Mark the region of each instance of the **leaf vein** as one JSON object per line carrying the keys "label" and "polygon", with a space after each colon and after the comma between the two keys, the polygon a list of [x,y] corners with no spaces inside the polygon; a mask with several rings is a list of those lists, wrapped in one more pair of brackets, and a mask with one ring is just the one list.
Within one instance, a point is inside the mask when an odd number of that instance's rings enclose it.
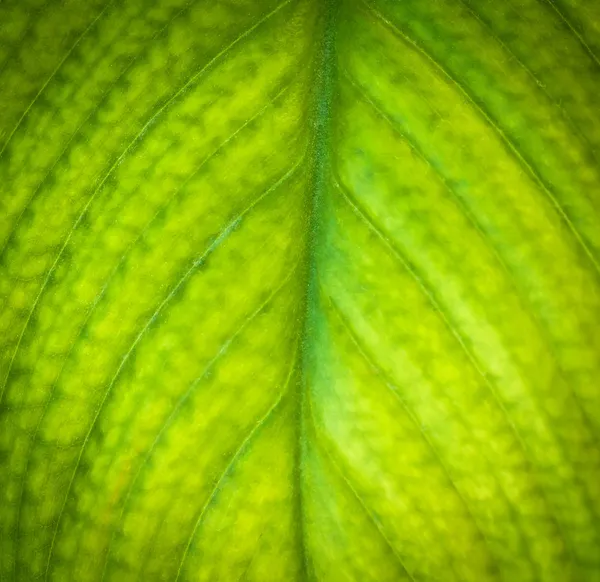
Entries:
{"label": "leaf vein", "polygon": [[140,233],[127,248],[105,282],[102,288],[94,299],[67,352],[62,359],[62,364],[55,380],[52,384],[49,395],[43,407],[42,413],[35,427],[30,447],[28,447],[27,458],[18,496],[15,540],[19,538],[21,508],[23,501],[24,489],[31,457],[31,453],[34,449],[41,426],[52,401],[55,390],[58,385],[66,364],[79,340],[88,322],[108,289],[120,267],[137,243],[141,239],[164,209],[175,199],[177,195],[200,169],[244,129],[263,114],[273,102],[287,90],[290,85],[286,85],[281,91],[253,116],[246,121],[210,154],[204,158],[199,165],[190,175],[175,191],[166,203],[162,205]]}
{"label": "leaf vein", "polygon": [[[70,145],[98,110],[102,104],[123,77],[131,68],[140,57],[139,54],[135,56],[102,94],[97,104],[91,109],[89,113],[76,128],[65,144],[65,145],[39,183],[33,190],[32,195],[28,198],[14,223],[12,228],[0,252],[0,258],[2,257],[11,240],[14,236],[23,217],[49,178],[53,170],[62,159],[69,149]],[[148,44],[140,54],[144,54],[152,44],[171,24],[177,17],[195,3],[198,0],[193,0],[189,2],[180,10],[158,31],[152,36]]]}
{"label": "leaf vein", "polygon": [[550,95],[545,85],[533,71],[500,37],[495,31],[490,23],[471,7],[467,0],[457,0],[462,4],[469,14],[487,30],[489,35],[525,72],[534,82],[536,86],[545,96],[548,100],[561,114],[575,135],[577,135],[593,159],[597,162],[597,158],[596,153],[589,140],[567,111],[556,98]]}
{"label": "leaf vein", "polygon": [[[385,233],[380,229],[376,225],[341,186],[338,181],[334,179],[334,183],[346,202],[363,221],[367,227],[373,231],[382,241],[392,254],[416,282],[432,307],[434,311],[440,318],[444,325],[461,348],[470,364],[487,388],[504,419],[517,441],[529,466],[534,470],[536,466],[531,458],[527,447],[519,431],[507,411],[496,389],[479,365],[475,357],[465,343],[461,335],[452,323],[425,282],[407,261]],[[553,514],[553,521],[564,542],[565,547],[570,549],[569,539],[564,533],[560,522],[553,507],[549,502],[545,491],[535,479],[542,492],[548,509]]]}
{"label": "leaf vein", "polygon": [[289,382],[292,377],[297,358],[293,357],[289,372],[283,388],[277,400],[267,412],[255,425],[239,446],[226,467],[217,480],[207,500],[204,504],[199,512],[187,541],[184,551],[180,560],[179,565],[175,579],[175,582],[179,580],[191,546],[199,526],[201,525],[208,509],[211,505],[220,489],[223,481],[242,455],[246,448],[259,432],[282,402],[288,391]]}
{"label": "leaf vein", "polygon": [[492,565],[495,575],[499,576],[499,569],[490,545],[489,539],[480,526],[474,515],[468,502],[459,489],[439,451],[422,427],[415,412],[408,405],[400,395],[398,388],[383,369],[366,350],[359,340],[356,333],[351,327],[345,315],[332,297],[328,296],[329,301],[343,328],[353,344],[356,350],[371,369],[374,374],[390,391],[399,403],[413,425],[418,431],[440,466],[447,480],[461,502],[479,535],[486,545],[489,553],[492,558]]}
{"label": "leaf vein", "polygon": [[550,190],[540,175],[534,168],[523,156],[511,139],[491,116],[487,113],[482,104],[473,97],[462,82],[456,78],[422,46],[379,12],[368,0],[362,0],[363,3],[381,23],[385,25],[396,37],[402,40],[432,64],[441,74],[445,78],[450,81],[487,123],[498,135],[504,143],[507,149],[538,187],[538,189],[554,207],[560,217],[569,229],[592,264],[597,274],[600,275],[600,265],[583,237],[556,197]]}
{"label": "leaf vein", "polygon": [[583,47],[598,67],[600,68],[600,61],[596,55],[580,33],[577,30],[558,6],[554,0],[541,0],[542,3],[549,5],[552,9],[562,21],[564,24],[578,40]]}
{"label": "leaf vein", "polygon": [[33,106],[49,84],[79,44],[87,35],[97,22],[98,22],[115,0],[108,2],[80,35],[58,64],[20,117],[16,125],[9,135],[3,146],[0,150],[0,159],[12,138]]}
{"label": "leaf vein", "polygon": [[0,403],[1,403],[14,361],[22,342],[23,337],[29,325],[32,315],[45,291],[50,280],[74,232],[83,219],[96,196],[108,178],[139,139],[144,137],[149,126],[165,111],[167,107],[204,73],[232,49],[235,45],[248,36],[285,6],[293,0],[286,0],[275,8],[223,49],[174,93],[158,109],[148,120],[141,129],[125,148],[105,174],[86,203],[81,213],[71,227],[64,242],[44,280],[27,318],[12,356],[0,395]]}
{"label": "leaf vein", "polygon": [[411,149],[430,169],[446,190],[459,210],[476,231],[482,241],[487,247],[506,276],[519,301],[531,316],[534,324],[548,347],[558,373],[567,387],[581,415],[587,430],[593,440],[598,444],[598,438],[593,428],[591,419],[582,403],[576,390],[566,379],[561,365],[554,349],[554,341],[547,329],[542,323],[532,303],[521,290],[514,272],[504,261],[491,238],[475,218],[440,169],[436,167],[421,149],[415,139],[395,122],[351,75],[346,68],[342,73],[364,102],[371,106],[383,121],[387,123],[394,132],[405,141]]}
{"label": "leaf vein", "polygon": [[254,208],[259,202],[291,176],[301,163],[299,162],[278,181],[257,198],[243,211],[234,218],[213,242],[191,266],[173,287],[167,296],[160,304],[135,338],[130,347],[123,357],[115,373],[110,381],[81,447],[71,479],[67,489],[64,501],[55,526],[46,567],[45,580],[48,578],[55,541],[60,525],[72,488],[74,481],[79,469],[82,457],[90,436],[97,422],[114,385],[139,342],[156,320],[158,316],[170,302],[179,290],[199,266],[203,264],[207,257],[234,231],[240,220]]}
{"label": "leaf vein", "polygon": [[[297,268],[297,264],[283,281],[255,311],[245,318],[234,333],[224,342],[219,350],[209,361],[202,372],[189,386],[180,398],[160,429],[143,459],[124,496],[123,507],[119,517],[118,523],[120,523],[127,510],[128,504],[137,482],[145,466],[152,456],[163,435],[172,424],[187,401],[201,383],[218,360],[224,355],[235,340],[254,319],[273,301],[276,296],[285,286]],[[114,527],[107,550],[101,581],[104,581],[112,544],[116,531]],[[289,383],[289,377],[285,384],[285,387]]]}

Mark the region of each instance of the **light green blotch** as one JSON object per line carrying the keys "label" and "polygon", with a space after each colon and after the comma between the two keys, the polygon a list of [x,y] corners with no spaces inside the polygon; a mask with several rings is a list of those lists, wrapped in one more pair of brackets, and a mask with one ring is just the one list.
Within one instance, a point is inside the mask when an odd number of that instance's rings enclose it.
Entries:
{"label": "light green blotch", "polygon": [[404,554],[396,554],[382,535],[372,516],[357,497],[348,482],[318,442],[308,405],[304,422],[305,438],[302,465],[303,510],[308,573],[308,580],[327,580],[333,582],[355,580],[397,582],[411,579],[401,562]]}
{"label": "light green blotch", "polygon": [[[312,410],[320,439],[328,443],[327,447],[356,491],[379,520],[387,538],[397,551],[405,556],[405,563],[411,572],[448,571],[448,579],[479,580],[493,578],[489,551],[478,527],[469,514],[469,508],[450,482],[446,467],[440,463],[440,453],[427,442],[429,427],[424,427],[412,414],[398,388],[390,383],[354,342],[352,332],[346,328],[341,315],[335,313],[324,297],[322,306],[323,314],[315,325],[314,336],[320,348],[314,354],[311,369],[311,396],[314,402]],[[463,562],[463,555],[468,552],[470,556],[468,567]],[[438,539],[445,539],[444,545],[436,544]]]}

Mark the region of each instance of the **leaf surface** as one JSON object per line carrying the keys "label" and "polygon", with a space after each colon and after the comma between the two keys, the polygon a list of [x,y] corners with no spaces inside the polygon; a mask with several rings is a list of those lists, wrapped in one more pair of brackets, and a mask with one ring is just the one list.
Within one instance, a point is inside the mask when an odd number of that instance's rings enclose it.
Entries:
{"label": "leaf surface", "polygon": [[0,580],[390,581],[600,581],[600,4],[578,0],[437,0],[93,0],[6,0],[0,11]]}

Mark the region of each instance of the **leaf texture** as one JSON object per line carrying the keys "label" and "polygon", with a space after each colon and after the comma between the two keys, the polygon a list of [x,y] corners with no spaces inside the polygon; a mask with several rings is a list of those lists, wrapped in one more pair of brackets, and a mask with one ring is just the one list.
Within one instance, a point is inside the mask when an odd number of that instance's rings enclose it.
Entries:
{"label": "leaf texture", "polygon": [[600,6],[581,0],[283,0],[5,0],[0,8],[0,581],[7,581],[423,581],[600,581]]}

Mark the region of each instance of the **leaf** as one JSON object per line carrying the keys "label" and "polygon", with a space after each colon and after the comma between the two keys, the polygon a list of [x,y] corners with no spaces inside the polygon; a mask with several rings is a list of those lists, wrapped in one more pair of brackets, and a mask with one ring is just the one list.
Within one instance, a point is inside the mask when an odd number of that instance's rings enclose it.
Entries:
{"label": "leaf", "polygon": [[0,9],[0,580],[407,581],[600,581],[600,4],[581,0],[435,0],[68,0],[5,0]]}

